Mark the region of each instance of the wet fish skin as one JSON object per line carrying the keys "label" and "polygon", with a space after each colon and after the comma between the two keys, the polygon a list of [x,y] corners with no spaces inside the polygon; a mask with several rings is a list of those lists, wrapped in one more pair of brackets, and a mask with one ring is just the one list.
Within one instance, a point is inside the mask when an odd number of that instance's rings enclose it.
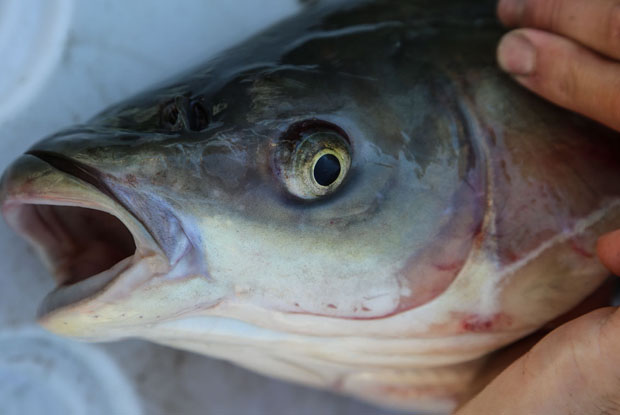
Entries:
{"label": "wet fish skin", "polygon": [[[578,304],[608,275],[593,255],[597,235],[620,226],[618,167],[620,140],[615,133],[554,107],[518,87],[495,67],[494,50],[502,31],[493,14],[495,2],[376,1],[320,3],[173,81],[106,110],[87,125],[67,129],[36,144],[5,173],[0,189],[5,218],[45,253],[50,247],[28,232],[24,204],[70,204],[104,210],[119,218],[135,238],[137,253],[111,271],[62,288],[47,298],[41,322],[55,332],[91,340],[106,340],[134,336],[230,360],[260,372],[316,386],[327,387],[387,405],[448,412],[465,395],[488,353],[525,335]],[[351,166],[342,184],[326,197],[304,199],[290,193],[286,158],[307,131],[330,131],[350,143]]]}

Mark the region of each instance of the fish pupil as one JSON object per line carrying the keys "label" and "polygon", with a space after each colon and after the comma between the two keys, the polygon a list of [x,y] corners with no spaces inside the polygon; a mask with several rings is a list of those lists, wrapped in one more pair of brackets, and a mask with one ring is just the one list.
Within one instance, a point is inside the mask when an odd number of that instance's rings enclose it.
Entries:
{"label": "fish pupil", "polygon": [[325,154],[318,159],[315,165],[313,174],[316,181],[319,185],[324,186],[328,186],[334,183],[338,178],[340,174],[341,170],[340,162],[337,157],[331,154]]}

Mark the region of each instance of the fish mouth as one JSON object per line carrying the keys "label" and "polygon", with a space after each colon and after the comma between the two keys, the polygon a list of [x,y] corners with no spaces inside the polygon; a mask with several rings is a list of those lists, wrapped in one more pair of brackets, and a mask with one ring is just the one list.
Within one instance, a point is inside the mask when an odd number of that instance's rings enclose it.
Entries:
{"label": "fish mouth", "polygon": [[40,317],[63,307],[81,302],[106,291],[122,274],[126,274],[146,258],[151,258],[155,255],[164,258],[163,252],[143,224],[118,201],[97,172],[78,162],[55,153],[32,151],[19,158],[5,172],[0,182],[0,206],[6,222],[33,246],[57,281],[57,288],[44,299],[39,311]]}

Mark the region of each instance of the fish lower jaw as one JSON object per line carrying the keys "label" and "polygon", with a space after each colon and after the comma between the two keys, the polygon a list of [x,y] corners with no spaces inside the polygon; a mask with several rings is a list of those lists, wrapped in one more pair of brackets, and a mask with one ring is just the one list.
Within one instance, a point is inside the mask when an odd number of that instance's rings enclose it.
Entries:
{"label": "fish lower jaw", "polygon": [[88,309],[95,308],[101,304],[112,301],[114,297],[125,295],[133,287],[143,284],[149,278],[155,274],[166,274],[169,270],[169,266],[165,258],[158,255],[150,255],[142,256],[137,253],[120,261],[110,268],[71,285],[59,286],[45,297],[39,309],[38,314],[42,323],[56,311],[66,307],[73,309],[80,308]]}
{"label": "fish lower jaw", "polygon": [[91,297],[102,290],[121,274],[131,267],[134,256],[130,256],[122,260],[110,268],[74,284],[65,286],[61,285],[45,297],[41,304],[38,312],[39,316],[44,316],[55,310],[71,304],[75,304],[83,300]]}

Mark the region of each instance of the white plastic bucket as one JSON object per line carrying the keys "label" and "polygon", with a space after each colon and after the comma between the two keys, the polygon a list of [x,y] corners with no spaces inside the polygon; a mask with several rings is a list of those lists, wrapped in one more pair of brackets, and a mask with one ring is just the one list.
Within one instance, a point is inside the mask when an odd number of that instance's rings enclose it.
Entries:
{"label": "white plastic bucket", "polygon": [[16,114],[35,96],[61,58],[66,41],[73,10],[73,0],[0,0],[0,122],[7,120]]}
{"label": "white plastic bucket", "polygon": [[0,413],[8,415],[35,414],[62,415],[108,415],[112,414],[141,415],[140,403],[131,384],[114,361],[94,346],[61,338],[44,331],[40,328],[28,327],[14,330],[4,330],[0,335],[0,401],[2,405]]}

